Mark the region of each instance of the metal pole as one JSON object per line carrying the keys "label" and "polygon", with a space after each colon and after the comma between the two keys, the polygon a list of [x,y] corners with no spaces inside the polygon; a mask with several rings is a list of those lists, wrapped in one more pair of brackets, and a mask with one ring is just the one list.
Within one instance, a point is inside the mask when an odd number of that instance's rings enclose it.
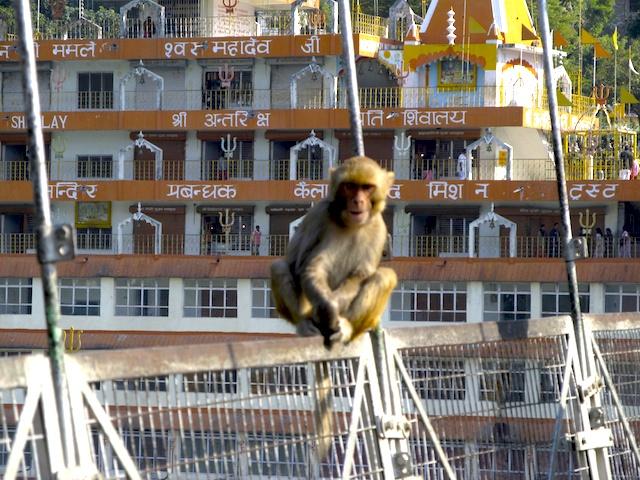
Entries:
{"label": "metal pole", "polygon": [[[580,307],[575,259],[584,255],[584,245],[573,240],[572,236],[561,139],[556,91],[552,76],[553,68],[551,52],[551,43],[547,7],[547,0],[539,0],[540,31],[543,47],[543,52],[545,83],[547,91],[551,125],[557,187],[562,218],[563,230],[561,237],[565,248],[565,262],[567,274],[573,324],[579,366],[576,365],[576,380],[579,384],[590,377],[592,369],[596,370],[591,353],[590,347],[587,343],[584,324]],[[606,447],[593,447],[584,451],[585,478],[600,479],[611,478]],[[598,402],[594,396],[579,402],[581,433],[586,437],[592,438],[593,427],[591,417],[592,412],[596,411]]]}
{"label": "metal pole", "polygon": [[558,113],[557,96],[552,76],[553,66],[551,51],[551,43],[546,0],[540,0],[539,8],[540,31],[543,48],[544,74],[547,92],[551,124],[553,149],[555,161],[556,181],[563,226],[561,237],[565,250],[565,258],[571,307],[571,315],[574,327],[581,370],[585,378],[589,375],[589,367],[586,360],[587,346],[585,342],[584,327],[580,308],[575,260],[575,250],[573,246],[568,197],[567,193],[562,146]]}
{"label": "metal pole", "polygon": [[365,155],[362,128],[355,62],[355,54],[353,41],[351,20],[348,0],[338,0],[339,19],[341,28],[342,38],[342,58],[345,74],[345,88],[347,92],[347,105],[349,112],[354,154],[358,156]]}
{"label": "metal pole", "polygon": [[[349,0],[338,0],[339,18],[341,29],[342,45],[343,49],[342,58],[345,71],[345,86],[347,94],[351,131],[353,141],[354,155],[361,156],[365,155],[360,108],[356,73],[354,48],[349,4]],[[379,324],[371,334],[377,373],[382,395],[383,410],[390,407],[390,392],[383,334]]]}
{"label": "metal pole", "polygon": [[15,0],[17,22],[18,46],[22,64],[25,113],[29,144],[30,167],[36,215],[38,260],[41,265],[49,354],[62,440],[66,463],[69,464],[68,451],[69,442],[68,419],[63,357],[62,333],[58,325],[60,314],[57,286],[57,275],[51,252],[55,250],[53,230],[48,193],[48,187],[37,77],[30,6],[29,0]]}

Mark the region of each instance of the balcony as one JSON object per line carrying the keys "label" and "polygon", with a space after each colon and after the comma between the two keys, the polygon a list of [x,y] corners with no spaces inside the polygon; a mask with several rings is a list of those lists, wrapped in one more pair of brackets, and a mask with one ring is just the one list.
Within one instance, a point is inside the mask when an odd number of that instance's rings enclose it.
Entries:
{"label": "balcony", "polygon": [[[259,11],[254,15],[226,15],[202,17],[166,17],[162,26],[155,21],[153,29],[145,28],[143,19],[127,18],[123,25],[116,11],[112,18],[95,23],[88,21],[51,20],[43,23],[39,31],[34,34],[40,40],[92,39],[147,38],[188,38],[262,36],[278,36],[295,35],[292,29],[291,12],[287,11]],[[311,35],[339,33],[339,27],[336,31],[323,13],[316,10],[299,10],[299,30],[295,34]],[[352,15],[352,29],[354,34],[365,34],[386,37],[388,29],[388,19],[355,12]],[[17,32],[14,25],[9,25],[6,40],[16,40]]]}
{"label": "balcony", "polygon": [[[164,234],[159,237],[152,235],[124,234],[119,237],[115,234],[95,234],[77,234],[78,254],[114,255],[119,254],[142,254],[208,256],[226,255],[233,256],[251,256],[250,234]],[[469,258],[468,237],[463,235],[429,235],[411,236],[393,235],[392,240],[393,257],[428,258]],[[626,241],[617,236],[605,238],[598,244],[593,237],[587,237],[589,256],[596,259],[640,258],[640,238],[629,237]],[[564,252],[560,241],[552,237],[530,236],[517,236],[516,258],[552,259],[563,258]],[[0,233],[0,254],[35,254],[35,235],[31,233]],[[290,238],[287,234],[278,235],[262,235],[262,242],[259,249],[259,256],[284,256]],[[476,238],[476,252],[481,242],[496,242],[499,247],[499,258],[509,258],[509,237]]]}
{"label": "balcony", "polygon": [[[214,110],[273,110],[310,109],[347,108],[347,93],[345,88],[339,87],[335,99],[327,98],[328,89],[318,88],[309,88],[299,85],[294,105],[291,101],[291,88],[256,89],[172,90],[164,90],[159,99],[157,91],[126,91],[123,97],[119,91],[80,91],[48,92],[48,101],[43,106],[43,112],[101,111],[141,111],[174,110],[183,111]],[[513,106],[500,99],[502,88],[489,87],[443,91],[437,88],[417,87],[368,87],[359,89],[360,104],[365,109],[388,109],[503,107]],[[2,112],[24,112],[23,92],[19,91],[3,91]],[[537,97],[529,107],[536,107],[539,103]]]}
{"label": "balcony", "polygon": [[[53,181],[116,180],[216,181],[285,180],[322,181],[328,179],[329,166],[327,160],[298,158],[293,177],[289,158],[264,159],[260,158],[203,160],[197,159],[163,159],[161,165],[157,165],[154,159],[126,160],[120,166],[117,161],[104,156],[94,158],[83,156],[79,160],[55,159],[48,165],[49,179]],[[395,172],[397,180],[434,181],[465,181],[460,178],[457,160],[450,158],[430,158],[417,157],[405,160],[382,158],[374,158],[383,168]],[[571,181],[620,181],[620,161],[614,158],[607,158],[595,168],[585,168],[584,161],[565,160],[566,178]],[[512,172],[512,181],[556,181],[554,162],[549,158],[518,158],[516,151]],[[482,158],[473,160],[472,174],[474,181],[504,180],[504,167],[497,158]],[[0,161],[0,181],[29,181],[29,164],[25,161]],[[368,154],[375,156],[375,151]]]}

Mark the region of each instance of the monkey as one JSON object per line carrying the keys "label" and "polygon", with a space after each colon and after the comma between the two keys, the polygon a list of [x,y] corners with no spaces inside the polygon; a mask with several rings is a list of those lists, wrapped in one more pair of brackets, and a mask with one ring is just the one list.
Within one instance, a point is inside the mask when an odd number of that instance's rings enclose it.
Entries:
{"label": "monkey", "polygon": [[[327,198],[315,205],[305,216],[291,239],[284,258],[273,263],[271,269],[271,290],[276,309],[281,316],[295,326],[298,334],[304,336],[323,335],[325,347],[329,348],[336,343],[347,343],[367,331],[377,326],[388,299],[397,282],[395,271],[380,265],[388,234],[382,215],[388,193],[394,179],[394,173],[386,171],[370,158],[361,156],[351,158],[331,172]],[[331,448],[333,424],[330,396],[332,391],[329,364],[317,363],[314,369],[314,396],[316,404],[314,420],[318,441],[316,453],[319,459],[323,459]]]}
{"label": "monkey", "polygon": [[336,343],[347,343],[377,326],[388,299],[397,282],[396,274],[392,269],[380,266],[388,234],[382,215],[389,190],[394,180],[394,174],[381,168],[374,160],[364,156],[357,156],[349,159],[331,172],[327,197],[310,209],[291,239],[284,258],[273,263],[271,267],[271,290],[276,310],[285,319],[296,326],[297,333],[302,336],[322,335],[327,349]]}

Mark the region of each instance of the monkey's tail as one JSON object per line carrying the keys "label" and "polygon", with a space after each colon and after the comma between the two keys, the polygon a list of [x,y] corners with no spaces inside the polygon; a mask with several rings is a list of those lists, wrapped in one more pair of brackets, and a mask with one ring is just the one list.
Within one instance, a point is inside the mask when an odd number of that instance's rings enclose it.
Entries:
{"label": "monkey's tail", "polygon": [[332,428],[333,419],[331,406],[332,388],[328,363],[323,362],[315,363],[315,397],[316,407],[314,411],[314,417],[315,429],[317,437],[317,456],[319,462],[325,458],[331,449],[333,439]]}

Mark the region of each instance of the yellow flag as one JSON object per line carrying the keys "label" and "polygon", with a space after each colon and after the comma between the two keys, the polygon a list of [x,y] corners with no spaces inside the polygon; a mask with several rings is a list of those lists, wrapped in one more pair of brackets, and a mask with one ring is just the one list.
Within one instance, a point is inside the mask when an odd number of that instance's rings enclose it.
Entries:
{"label": "yellow flag", "polygon": [[586,44],[596,44],[597,42],[596,38],[591,35],[587,30],[583,29],[582,28],[580,35],[580,39],[581,43]]}
{"label": "yellow flag", "polygon": [[618,37],[617,24],[614,29],[614,31],[612,35],[612,41],[614,49],[615,50],[617,51],[618,49]]}
{"label": "yellow flag", "polygon": [[564,36],[562,35],[560,31],[554,29],[553,34],[553,45],[556,47],[566,47],[568,46],[568,42]]}
{"label": "yellow flag", "polygon": [[611,54],[606,50],[605,50],[599,42],[595,42],[597,43],[594,43],[594,53],[597,59],[602,58],[610,58]]}
{"label": "yellow flag", "polygon": [[620,97],[619,99],[620,103],[627,104],[635,104],[640,103],[638,99],[625,87],[621,85],[620,90]]}
{"label": "yellow flag", "polygon": [[559,89],[556,89],[557,102],[558,106],[573,106],[573,104],[571,100],[558,88]]}
{"label": "yellow flag", "polygon": [[482,34],[486,33],[486,29],[474,18],[470,16],[469,17],[469,33],[472,34]]}

